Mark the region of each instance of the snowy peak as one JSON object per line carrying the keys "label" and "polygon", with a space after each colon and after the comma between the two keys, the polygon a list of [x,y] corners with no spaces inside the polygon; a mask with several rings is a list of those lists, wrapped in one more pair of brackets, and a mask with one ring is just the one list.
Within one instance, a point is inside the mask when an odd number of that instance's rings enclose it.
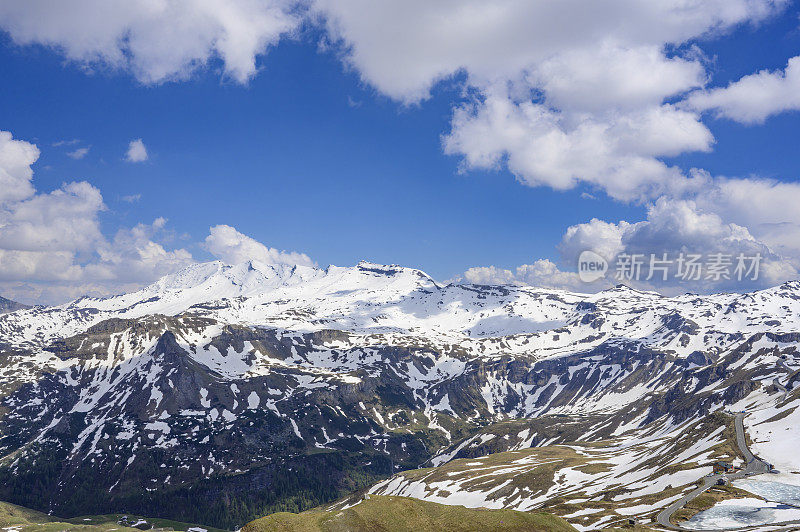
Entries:
{"label": "snowy peak", "polygon": [[[82,298],[60,308],[23,310],[0,318],[0,332],[14,345],[46,345],[55,338],[79,333],[92,325],[111,318],[133,319],[149,315],[177,316],[188,313],[223,323],[279,329],[303,333],[332,329],[363,335],[396,334],[414,337],[413,342],[431,342],[439,346],[456,344],[487,356],[501,354],[534,354],[539,357],[552,357],[593,348],[623,333],[628,339],[685,357],[712,344],[718,348],[745,336],[769,332],[789,332],[800,329],[800,284],[791,283],[749,294],[685,295],[672,298],[620,286],[592,295],[524,286],[451,284],[441,286],[425,273],[413,268],[362,261],[353,267],[317,267],[265,264],[253,260],[233,265],[215,261],[191,265],[138,291],[108,298]],[[486,345],[478,340],[505,337],[509,340]]]}
{"label": "snowy peak", "polygon": [[262,303],[277,299],[309,300],[336,299],[352,300],[357,293],[359,298],[375,301],[393,301],[417,290],[434,289],[439,287],[429,276],[418,270],[398,266],[362,262],[353,267],[330,266],[325,269],[296,265],[273,265],[252,260],[233,265],[217,261],[193,264],[138,291],[107,298],[81,298],[64,307],[71,308],[93,309],[137,315],[156,313],[172,315],[183,312],[196,305],[219,301],[252,298]]}
{"label": "snowy peak", "polygon": [[307,279],[325,273],[321,270],[305,266],[271,265],[251,260],[234,265],[230,265],[217,261],[192,265],[176,273],[164,277],[143,290],[155,293],[197,289],[211,291],[223,297],[235,297],[270,289],[280,284],[285,284],[294,279]]}
{"label": "snowy peak", "polygon": [[240,264],[231,265],[218,261],[194,264],[167,276],[138,291],[107,298],[83,298],[68,305],[77,308],[93,308],[110,311],[125,311],[140,306],[149,313],[175,314],[186,310],[196,304],[226,299],[255,296],[283,286],[295,284],[324,275],[323,270],[302,266],[270,265],[251,260]]}

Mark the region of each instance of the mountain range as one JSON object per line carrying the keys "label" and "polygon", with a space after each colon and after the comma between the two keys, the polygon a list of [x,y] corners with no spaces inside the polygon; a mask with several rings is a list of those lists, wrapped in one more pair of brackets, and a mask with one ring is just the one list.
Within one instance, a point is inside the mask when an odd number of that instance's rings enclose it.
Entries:
{"label": "mountain range", "polygon": [[[777,428],[752,445],[791,475],[800,465],[783,454],[800,398],[795,387],[800,366],[800,281],[752,293],[667,297],[620,286],[593,295],[515,285],[441,284],[418,269],[362,262],[355,266],[319,268],[247,262],[233,265],[216,262],[195,264],[135,292],[106,298],[84,297],[56,307],[19,307],[0,299],[0,304],[0,431],[0,499],[59,515],[132,512],[231,529],[279,510],[300,511],[367,490],[384,495],[403,495],[464,506],[521,509],[549,508],[577,527],[592,528],[628,515],[646,519],[693,486],[715,460],[741,461],[727,410],[761,411],[760,429]],[[581,507],[598,495],[595,513]]]}

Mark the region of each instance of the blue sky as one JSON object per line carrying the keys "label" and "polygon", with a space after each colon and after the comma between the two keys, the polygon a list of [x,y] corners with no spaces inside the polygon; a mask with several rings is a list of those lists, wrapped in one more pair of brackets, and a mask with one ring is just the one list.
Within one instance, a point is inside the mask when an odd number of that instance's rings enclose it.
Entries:
{"label": "blue sky", "polygon": [[[222,53],[203,58],[207,64],[155,82],[145,79],[130,62],[96,58],[99,51],[75,51],[69,35],[49,35],[25,10],[0,15],[0,67],[5,81],[0,86],[0,129],[40,149],[31,180],[38,194],[48,194],[66,182],[85,181],[100,191],[106,208],[97,212],[101,240],[163,216],[168,223],[147,237],[166,250],[185,249],[195,261],[215,258],[205,241],[210,227],[225,224],[269,247],[304,253],[319,265],[351,265],[361,259],[419,267],[440,280],[459,276],[472,267],[495,266],[494,271],[473,271],[474,280],[483,280],[540,259],[550,259],[563,271],[575,270],[570,244],[564,242],[566,229],[597,219],[611,224],[643,222],[661,193],[643,197],[624,197],[605,186],[603,173],[563,189],[544,177],[509,170],[514,148],[504,148],[494,165],[470,165],[464,148],[445,154],[445,138],[453,128],[455,111],[491,94],[480,66],[456,68],[445,80],[429,79],[430,96],[419,98],[358,57],[362,44],[356,31],[339,33],[310,18],[271,47],[256,50],[257,70],[244,81],[231,74]],[[721,178],[768,178],[794,185],[800,175],[800,160],[796,155],[800,115],[788,104],[756,125],[714,115],[715,103],[695,112],[713,136],[706,152],[684,147],[654,158],[687,173],[694,167],[707,171],[713,188]],[[771,14],[728,23],[724,30],[662,42],[662,60],[682,57],[703,65],[704,85],[658,98],[657,106],[684,101],[692,91],[711,91],[764,69],[781,71],[800,51],[797,5],[776,6]],[[31,273],[5,278],[4,292],[31,300],[50,301],[100,286],[111,292],[152,280],[145,274],[134,276],[80,273],[70,279]],[[795,223],[800,212],[787,213],[786,220],[731,214],[742,206],[703,204],[697,212],[718,217],[722,226],[740,225],[777,255],[781,273],[771,281],[793,277],[797,263],[794,244],[759,238],[765,224]],[[129,141],[141,138],[149,159],[135,164],[124,160]],[[81,269],[96,261],[97,250],[90,245],[69,250]],[[33,289],[41,284],[75,287],[66,291]],[[81,159],[69,158],[68,152],[89,147]],[[669,200],[684,201],[686,194],[668,193]],[[339,37],[342,41],[321,48],[320,43]],[[505,74],[504,83],[518,83],[514,76]],[[703,187],[689,200],[703,199]],[[347,20],[351,13],[327,14]],[[571,110],[552,103],[564,115]],[[154,268],[152,277],[169,270]],[[515,106],[527,100],[515,96]]]}

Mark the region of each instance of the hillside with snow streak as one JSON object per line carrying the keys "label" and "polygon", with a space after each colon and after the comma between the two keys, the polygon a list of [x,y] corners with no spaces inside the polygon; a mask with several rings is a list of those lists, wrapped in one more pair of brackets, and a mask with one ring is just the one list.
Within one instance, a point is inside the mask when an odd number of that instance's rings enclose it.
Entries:
{"label": "hillside with snow streak", "polygon": [[[592,295],[508,285],[439,284],[420,270],[362,262],[350,268],[273,266],[250,261],[236,266],[215,262],[194,265],[138,291],[109,298],[82,298],[59,307],[21,309],[0,316],[0,499],[66,514],[156,510],[176,519],[231,527],[275,509],[303,509],[377,482],[399,470],[500,453],[560,445],[617,445],[635,454],[657,453],[643,442],[694,436],[706,446],[674,445],[671,452],[643,461],[639,471],[609,476],[563,472],[567,479],[611,491],[636,491],[622,481],[650,483],[680,458],[693,471],[717,456],[733,457],[709,420],[732,404],[781,412],[791,407],[800,359],[800,282],[748,294],[666,297],[622,286]],[[544,487],[540,495],[520,498],[533,507],[563,494]],[[619,508],[661,504],[642,496],[615,499]],[[671,481],[693,484],[688,473]],[[612,465],[623,452],[602,458]]]}

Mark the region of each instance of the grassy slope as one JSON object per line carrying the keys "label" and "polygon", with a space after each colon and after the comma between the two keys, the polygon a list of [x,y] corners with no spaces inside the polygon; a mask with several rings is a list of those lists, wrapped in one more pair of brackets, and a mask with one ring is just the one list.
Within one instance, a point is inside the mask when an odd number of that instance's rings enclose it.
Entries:
{"label": "grassy slope", "polygon": [[278,532],[282,531],[303,532],[332,532],[343,531],[354,532],[369,531],[394,532],[409,531],[422,532],[426,531],[461,532],[487,530],[520,531],[574,531],[575,529],[558,517],[540,512],[519,512],[511,510],[485,510],[445,505],[405,497],[373,496],[346,510],[311,510],[299,514],[285,513],[273,514],[245,525],[241,532]]}
{"label": "grassy slope", "polygon": [[[140,532],[137,528],[127,527],[117,524],[122,514],[116,514],[92,516],[85,516],[68,519],[57,518],[40,512],[0,501],[0,528],[12,527],[21,532],[58,532],[66,530],[82,530],[96,532],[112,531],[127,532]],[[184,531],[195,525],[160,519],[151,519],[147,518],[146,521],[154,526],[153,531]],[[131,524],[137,522],[139,517],[129,516]],[[207,527],[200,527],[212,532],[219,530]]]}
{"label": "grassy slope", "polygon": [[0,502],[0,528],[12,527],[16,530],[27,532],[53,532],[65,530],[81,530],[104,531],[113,529],[121,531],[128,531],[133,532],[138,529],[122,527],[115,522],[98,525],[69,523],[47,515],[43,513],[18,506],[8,503]]}
{"label": "grassy slope", "polygon": [[[575,443],[581,452],[569,446],[555,445],[503,452],[475,458],[457,459],[437,467],[406,471],[396,474],[410,481],[419,481],[429,486],[441,482],[456,482],[467,491],[491,492],[499,498],[512,496],[516,490],[530,494],[547,492],[557,483],[559,471],[570,468],[583,473],[603,473],[611,468],[613,456],[605,454],[604,450],[612,448],[614,442]],[[652,480],[657,480],[661,474],[706,465],[717,459],[731,460],[741,456],[734,442],[733,418],[720,413],[714,413],[681,434],[649,448],[653,458],[639,464],[639,468],[652,469]],[[544,504],[544,510],[557,515],[569,515],[579,511],[592,509],[591,513],[571,518],[572,522],[588,527],[605,518],[603,527],[627,521],[627,517],[616,512],[617,508],[644,505],[650,506],[686,491],[687,487],[669,486],[655,492],[622,499],[616,498],[627,493],[626,487],[608,487],[594,486],[587,489],[577,489],[569,493],[553,497]],[[717,437],[721,441],[710,448],[710,458],[698,464],[694,457],[684,458],[680,463],[673,462],[672,457],[677,456],[722,426],[722,431]],[[653,518],[659,509],[655,508],[646,518]]]}

